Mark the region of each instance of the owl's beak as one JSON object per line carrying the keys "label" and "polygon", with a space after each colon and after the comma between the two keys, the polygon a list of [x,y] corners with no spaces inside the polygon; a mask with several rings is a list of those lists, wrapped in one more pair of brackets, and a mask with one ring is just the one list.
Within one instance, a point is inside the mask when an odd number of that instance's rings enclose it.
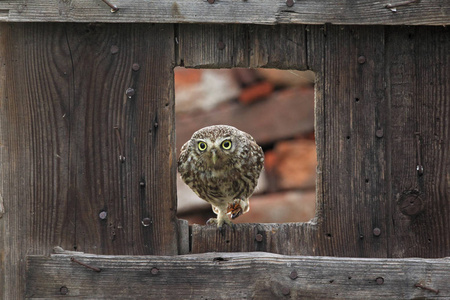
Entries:
{"label": "owl's beak", "polygon": [[214,165],[216,164],[217,160],[218,156],[217,158],[217,153],[214,151],[212,151],[212,161]]}

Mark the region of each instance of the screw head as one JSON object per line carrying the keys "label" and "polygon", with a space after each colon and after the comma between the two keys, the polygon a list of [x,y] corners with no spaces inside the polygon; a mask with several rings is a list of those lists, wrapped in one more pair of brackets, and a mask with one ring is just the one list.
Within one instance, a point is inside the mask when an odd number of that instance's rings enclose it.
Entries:
{"label": "screw head", "polygon": [[365,56],[359,56],[357,60],[359,64],[363,64],[367,61],[366,60]]}
{"label": "screw head", "polygon": [[262,242],[263,240],[263,236],[260,234],[256,234],[255,239],[257,242]]}
{"label": "screw head", "polygon": [[112,45],[114,46],[111,46],[110,50],[111,54],[115,54],[119,52],[119,49],[117,45]]}
{"label": "screw head", "polygon": [[62,286],[60,289],[60,294],[63,295],[67,295],[69,291],[67,287],[66,286]]}
{"label": "screw head", "polygon": [[380,236],[381,232],[381,229],[379,228],[374,228],[373,231],[373,235],[377,237]]}
{"label": "screw head", "polygon": [[132,70],[135,71],[141,70],[140,69],[140,65],[138,63],[134,63],[132,66]]}
{"label": "screw head", "polygon": [[128,97],[132,97],[135,93],[135,90],[132,88],[128,88],[125,93]]}
{"label": "screw head", "polygon": [[377,279],[376,277],[376,282],[378,285],[382,285],[384,283],[384,279],[382,277],[378,277]]}
{"label": "screw head", "polygon": [[107,218],[107,212],[105,211],[101,211],[99,214],[99,218],[103,220]]}
{"label": "screw head", "polygon": [[294,4],[294,0],[287,0],[286,3],[286,4],[288,7],[292,7]]}
{"label": "screw head", "polygon": [[150,226],[152,222],[150,218],[144,218],[141,222],[144,227],[146,227]]}
{"label": "screw head", "polygon": [[295,270],[291,272],[289,276],[292,280],[296,280],[294,279],[298,278],[298,274]]}

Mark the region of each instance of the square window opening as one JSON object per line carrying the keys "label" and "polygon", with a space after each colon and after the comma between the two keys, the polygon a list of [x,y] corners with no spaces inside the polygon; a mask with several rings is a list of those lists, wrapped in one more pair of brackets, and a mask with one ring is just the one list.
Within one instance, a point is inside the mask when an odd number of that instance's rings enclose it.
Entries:
{"label": "square window opening", "polygon": [[[315,217],[316,194],[315,190],[316,180],[317,155],[314,131],[314,73],[310,71],[235,68],[231,69],[190,69],[176,66],[174,72],[176,123],[176,140],[177,156],[179,156],[182,145],[189,140],[194,132],[206,126],[223,124],[230,125],[250,134],[263,149],[265,157],[264,167],[254,193],[250,198],[250,211],[232,220],[233,223],[274,223],[307,222]],[[216,216],[209,203],[197,196],[183,181],[177,172],[178,219],[188,220],[189,225],[196,224],[204,225],[208,219]]]}

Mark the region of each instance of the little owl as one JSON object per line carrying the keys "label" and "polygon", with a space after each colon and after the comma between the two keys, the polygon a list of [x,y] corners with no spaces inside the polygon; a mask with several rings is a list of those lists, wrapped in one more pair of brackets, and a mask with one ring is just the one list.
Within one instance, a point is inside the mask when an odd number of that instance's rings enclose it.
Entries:
{"label": "little owl", "polygon": [[217,218],[212,218],[206,222],[216,224],[220,230],[225,222],[232,227],[231,220],[248,211],[249,207],[249,199],[255,188],[264,163],[264,155],[261,148],[250,135],[231,126],[223,125],[216,125],[203,128],[195,132],[191,138],[183,145],[178,162],[178,169],[184,182],[201,198],[210,203]]}

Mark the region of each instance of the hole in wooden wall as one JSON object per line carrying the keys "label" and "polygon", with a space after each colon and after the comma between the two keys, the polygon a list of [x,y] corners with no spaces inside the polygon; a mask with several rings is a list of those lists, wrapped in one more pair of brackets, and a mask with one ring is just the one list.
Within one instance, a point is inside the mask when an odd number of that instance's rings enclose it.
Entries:
{"label": "hole in wooden wall", "polygon": [[[265,169],[262,174],[255,192],[250,201],[250,211],[234,220],[233,223],[268,223],[307,222],[315,216],[315,188],[317,157],[314,136],[314,74],[309,71],[266,69],[189,69],[178,67],[175,71],[176,135],[177,156],[181,147],[189,139],[195,131],[206,126],[221,124],[231,125],[252,135],[265,151]],[[191,224],[204,224],[210,218],[215,216],[209,204],[202,200],[183,183],[179,174],[177,174],[178,206],[178,218],[187,220]]]}

